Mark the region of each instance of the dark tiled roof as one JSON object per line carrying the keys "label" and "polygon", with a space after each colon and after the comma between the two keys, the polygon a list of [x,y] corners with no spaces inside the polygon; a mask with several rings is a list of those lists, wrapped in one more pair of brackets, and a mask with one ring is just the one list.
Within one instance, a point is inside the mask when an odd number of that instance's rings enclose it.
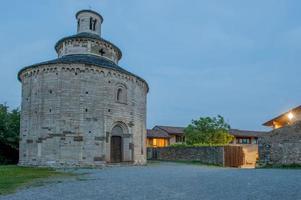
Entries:
{"label": "dark tiled roof", "polygon": [[234,129],[230,129],[229,132],[231,135],[238,136],[253,137],[260,137],[267,133],[268,132],[260,131],[252,131],[244,130]]}
{"label": "dark tiled roof", "polygon": [[184,135],[184,131],[185,127],[180,127],[164,126],[156,126],[153,128],[158,130],[159,129],[163,130],[169,134],[174,135]]}
{"label": "dark tiled roof", "polygon": [[86,64],[93,65],[110,69],[116,70],[123,73],[137,77],[137,78],[146,83],[147,87],[149,87],[148,86],[145,80],[134,74],[122,68],[113,62],[105,58],[98,56],[91,55],[85,54],[73,54],[75,55],[71,55],[63,56],[63,57],[52,60],[39,63],[26,67],[20,70],[18,74],[18,77],[20,77],[20,74],[25,70],[29,68],[33,68],[38,67],[42,65],[55,64],[74,64],[72,63]]}
{"label": "dark tiled roof", "polygon": [[99,35],[91,33],[83,32],[81,33],[79,33],[75,35],[65,37],[59,40],[55,45],[55,50],[58,51],[58,49],[57,49],[60,43],[64,41],[64,40],[82,38],[86,38],[99,40],[107,43],[111,45],[117,50],[119,54],[119,58],[117,59],[121,59],[122,55],[122,52],[121,51],[117,46],[110,42],[100,37]]}
{"label": "dark tiled roof", "polygon": [[76,19],[78,15],[83,12],[89,12],[99,16],[100,17],[102,22],[103,22],[103,18],[100,14],[95,11],[86,9],[82,10],[81,10],[77,12],[75,16],[76,16]]}
{"label": "dark tiled roof", "polygon": [[170,136],[168,135],[169,134],[161,130],[147,130],[147,138],[170,138]]}

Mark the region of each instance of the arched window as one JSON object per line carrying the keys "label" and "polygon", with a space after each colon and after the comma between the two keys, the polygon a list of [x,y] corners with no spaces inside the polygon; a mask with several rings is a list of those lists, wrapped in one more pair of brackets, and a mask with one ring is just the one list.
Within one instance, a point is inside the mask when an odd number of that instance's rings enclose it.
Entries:
{"label": "arched window", "polygon": [[78,22],[77,30],[81,29],[80,28],[80,19],[78,19],[78,20],[77,24]]}
{"label": "arched window", "polygon": [[94,18],[90,17],[90,21],[89,26],[90,30],[92,30],[92,25],[93,27],[92,22],[93,24],[93,19]]}
{"label": "arched window", "polygon": [[97,19],[93,20],[93,31],[97,30],[96,29]]}
{"label": "arched window", "polygon": [[120,103],[127,103],[127,90],[125,86],[120,84],[117,86],[116,93],[115,92],[116,96],[115,97],[117,102]]}
{"label": "arched window", "polygon": [[120,87],[117,91],[117,101],[120,102],[122,101],[122,90]]}

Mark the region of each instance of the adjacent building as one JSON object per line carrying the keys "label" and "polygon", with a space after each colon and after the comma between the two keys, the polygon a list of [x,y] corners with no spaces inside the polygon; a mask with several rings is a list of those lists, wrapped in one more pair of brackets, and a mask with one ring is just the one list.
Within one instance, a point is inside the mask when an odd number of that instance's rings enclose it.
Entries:
{"label": "adjacent building", "polygon": [[267,132],[259,131],[255,131],[243,130],[235,129],[231,129],[230,128],[229,133],[235,137],[231,144],[258,144],[258,139],[263,136]]}
{"label": "adjacent building", "polygon": [[147,147],[165,147],[170,145],[170,140],[171,136],[167,133],[165,131],[159,130],[147,130]]}
{"label": "adjacent building", "polygon": [[152,129],[154,130],[161,131],[169,135],[170,137],[169,142],[171,143],[169,144],[182,143],[185,141],[184,131],[185,127],[181,127],[165,126],[156,126]]}
{"label": "adjacent building", "polygon": [[[184,131],[185,127],[162,126],[161,126],[156,126],[152,129],[147,131],[147,146],[150,147],[164,147],[168,146],[172,144],[183,143],[185,140]],[[230,129],[229,133],[234,136],[234,140],[230,143],[233,144],[242,144],[240,145],[249,144],[257,144],[258,142],[258,138],[264,135],[267,132],[257,131],[253,131],[234,129]]]}
{"label": "adjacent building", "polygon": [[184,130],[185,127],[162,126],[161,126],[156,126],[151,129],[147,130],[147,146],[150,147],[165,147],[171,145],[171,144],[182,143],[185,141]]}

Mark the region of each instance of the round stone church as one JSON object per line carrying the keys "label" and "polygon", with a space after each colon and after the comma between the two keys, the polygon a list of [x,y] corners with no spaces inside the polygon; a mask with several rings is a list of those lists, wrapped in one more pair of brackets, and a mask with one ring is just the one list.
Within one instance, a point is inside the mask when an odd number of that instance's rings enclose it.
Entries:
{"label": "round stone church", "polygon": [[101,26],[104,18],[97,12],[90,10],[82,10],[76,13],[77,27],[77,34],[60,39],[55,45],[55,49],[58,55],[57,59],[35,64],[24,68],[19,72],[18,77],[22,85],[21,123],[19,164],[27,166],[50,166],[54,167],[77,166],[96,166],[108,163],[121,163],[146,164],[146,99],[148,91],[148,86],[145,80],[134,74],[120,67],[118,63],[122,56],[121,50],[115,45],[101,37]]}

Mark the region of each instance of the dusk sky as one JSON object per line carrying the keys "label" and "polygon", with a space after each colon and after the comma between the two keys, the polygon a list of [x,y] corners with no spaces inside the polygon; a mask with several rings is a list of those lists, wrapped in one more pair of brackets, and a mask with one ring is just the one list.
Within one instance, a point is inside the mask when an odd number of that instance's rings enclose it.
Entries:
{"label": "dusk sky", "polygon": [[104,18],[102,29],[102,37],[117,45],[123,51],[123,57],[119,64],[124,68],[142,77],[148,82],[150,89],[148,96],[147,124],[148,128],[159,125],[185,126],[194,119],[204,116],[215,116],[219,114],[223,116],[232,128],[255,130],[268,130],[263,127],[262,123],[301,103],[301,0],[254,0],[250,1],[232,0],[223,1],[211,0],[102,0],[50,0],[46,1],[20,0],[2,0],[1,4],[0,20],[1,28],[0,65],[1,69],[0,78],[0,104],[5,102],[12,108],[20,106],[21,86],[17,79],[17,73],[23,67],[39,62],[53,59],[57,57],[54,46],[59,39],[76,33],[76,25],[75,14],[78,10],[90,8],[100,13]]}

